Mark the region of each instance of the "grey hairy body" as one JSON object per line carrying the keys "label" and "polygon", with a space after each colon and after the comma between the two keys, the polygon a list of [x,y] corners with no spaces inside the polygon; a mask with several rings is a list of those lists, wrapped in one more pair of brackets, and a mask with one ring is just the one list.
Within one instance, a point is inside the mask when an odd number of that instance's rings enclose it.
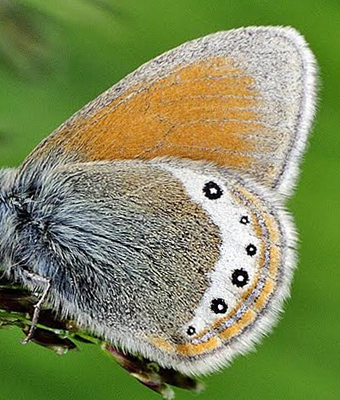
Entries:
{"label": "grey hairy body", "polygon": [[11,170],[3,174],[3,182],[11,180],[11,185],[1,184],[1,262],[6,266],[8,275],[34,289],[42,287],[41,278],[49,279],[51,286],[50,300],[61,312],[73,316],[85,314],[103,327],[113,327],[122,334],[132,335],[137,339],[145,334],[162,333],[174,342],[180,339],[180,329],[191,317],[209,283],[208,273],[217,261],[220,238],[218,229],[198,205],[190,201],[183,188],[169,173],[154,166],[133,161],[123,162],[119,161],[70,165],[40,172],[33,181],[31,170],[27,182],[25,172],[20,175]]}

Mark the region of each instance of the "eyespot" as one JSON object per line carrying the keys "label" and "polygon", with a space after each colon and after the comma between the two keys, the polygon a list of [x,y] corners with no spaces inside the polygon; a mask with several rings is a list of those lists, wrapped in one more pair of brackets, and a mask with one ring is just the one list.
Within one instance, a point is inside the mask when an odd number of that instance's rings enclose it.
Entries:
{"label": "eyespot", "polygon": [[252,256],[254,256],[256,254],[257,250],[256,246],[252,244],[249,244],[246,248],[247,255]]}
{"label": "eyespot", "polygon": [[192,326],[189,326],[187,330],[187,334],[191,336],[192,335],[196,333],[196,329]]}
{"label": "eyespot", "polygon": [[250,223],[249,218],[248,216],[242,216],[240,220],[240,223],[246,225]]}
{"label": "eyespot", "polygon": [[234,285],[238,287],[242,287],[246,285],[249,281],[249,276],[247,271],[241,268],[242,269],[237,269],[233,271],[231,279],[232,279],[233,286]]}
{"label": "eyespot", "polygon": [[206,183],[203,188],[203,192],[208,199],[214,200],[219,198],[222,196],[223,192],[219,185],[212,181],[211,181],[207,183]]}
{"label": "eyespot", "polygon": [[224,299],[220,298],[216,298],[218,299],[213,299],[211,303],[211,309],[214,313],[218,314],[222,314],[226,312],[228,308],[227,304],[225,303]]}

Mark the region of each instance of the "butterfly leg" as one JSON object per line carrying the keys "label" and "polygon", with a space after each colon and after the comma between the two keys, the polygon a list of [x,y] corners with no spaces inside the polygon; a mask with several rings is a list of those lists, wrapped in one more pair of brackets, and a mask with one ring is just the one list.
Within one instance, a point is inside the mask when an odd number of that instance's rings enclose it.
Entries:
{"label": "butterfly leg", "polygon": [[34,333],[36,329],[42,305],[46,299],[47,296],[51,287],[50,280],[45,278],[39,277],[39,280],[43,280],[46,284],[46,286],[39,301],[34,305],[34,311],[31,326],[29,331],[26,337],[22,342],[22,344],[27,344],[30,342],[34,335]]}

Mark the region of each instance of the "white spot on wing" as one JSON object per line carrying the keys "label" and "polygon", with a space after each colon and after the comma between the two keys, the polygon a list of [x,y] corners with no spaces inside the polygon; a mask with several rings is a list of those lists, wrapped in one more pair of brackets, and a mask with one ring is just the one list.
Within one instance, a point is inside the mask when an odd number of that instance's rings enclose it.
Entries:
{"label": "white spot on wing", "polygon": [[[188,193],[194,201],[201,205],[214,222],[220,229],[222,241],[221,247],[220,258],[210,276],[211,280],[211,285],[205,293],[193,319],[187,324],[195,327],[197,334],[223,316],[222,314],[215,314],[211,309],[211,301],[215,298],[223,298],[228,306],[228,310],[232,309],[240,299],[242,293],[247,290],[248,284],[241,289],[232,284],[231,277],[234,270],[242,268],[248,272],[249,276],[249,283],[251,283],[256,272],[256,266],[259,255],[259,252],[251,258],[247,253],[245,248],[251,243],[259,248],[261,243],[252,230],[251,224],[245,225],[240,223],[241,215],[249,215],[249,210],[237,203],[229,191],[225,183],[222,179],[211,175],[206,175],[187,169],[179,168],[165,164],[165,168],[169,171],[182,182]],[[217,199],[209,199],[204,195],[203,190],[204,185],[211,181],[219,185],[223,192],[222,196]],[[187,326],[182,328],[186,330]]]}

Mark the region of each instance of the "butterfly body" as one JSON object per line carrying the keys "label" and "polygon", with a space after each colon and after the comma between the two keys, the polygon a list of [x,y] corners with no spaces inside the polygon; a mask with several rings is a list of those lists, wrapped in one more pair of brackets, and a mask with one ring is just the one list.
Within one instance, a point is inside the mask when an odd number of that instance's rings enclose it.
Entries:
{"label": "butterfly body", "polygon": [[3,170],[0,174],[0,258],[9,276],[32,290],[44,290],[48,281],[50,304],[63,315],[73,317],[80,326],[130,352],[139,353],[162,365],[189,374],[207,373],[229,362],[236,354],[247,352],[274,323],[288,294],[294,265],[295,231],[290,217],[284,209],[285,196],[292,186],[309,126],[314,93],[312,56],[301,38],[289,29],[273,28],[247,28],[228,32],[224,32],[188,43],[150,62],[83,109],[37,147],[18,169]]}

